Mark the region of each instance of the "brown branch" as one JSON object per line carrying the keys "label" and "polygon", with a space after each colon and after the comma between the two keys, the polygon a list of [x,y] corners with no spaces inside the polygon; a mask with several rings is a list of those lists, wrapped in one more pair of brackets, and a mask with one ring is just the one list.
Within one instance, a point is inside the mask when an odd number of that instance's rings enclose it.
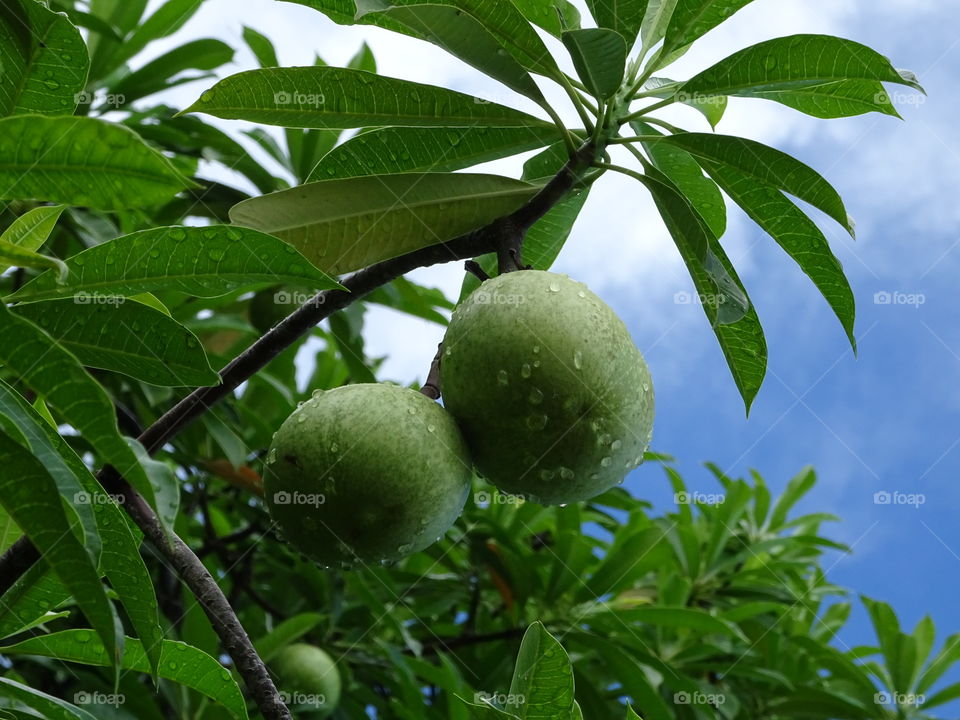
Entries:
{"label": "brown branch", "polygon": [[[143,432],[138,439],[151,455],[168,442],[182,429],[256,373],[280,353],[310,331],[317,323],[381,286],[415,269],[456,260],[463,260],[494,251],[504,251],[517,266],[523,237],[531,226],[567,195],[596,158],[596,148],[589,142],[578,150],[556,176],[528,203],[513,213],[482,228],[445,243],[430,246],[375,264],[352,275],[343,282],[344,289],[322,291],[265,334],[224,368],[219,385],[197,389],[178,403]],[[198,599],[265,718],[269,720],[291,718],[262,662],[219,586],[190,548],[177,536],[168,536],[146,501],[109,466],[96,476],[105,489],[124,498],[123,507],[143,531],[146,537],[173,567]],[[40,557],[28,539],[22,537],[0,559],[0,595],[5,591]]]}
{"label": "brown branch", "polygon": [[426,380],[420,391],[424,395],[433,400],[437,400],[441,397],[440,382],[440,364],[442,360],[442,355],[443,343],[441,342],[434,357]]}

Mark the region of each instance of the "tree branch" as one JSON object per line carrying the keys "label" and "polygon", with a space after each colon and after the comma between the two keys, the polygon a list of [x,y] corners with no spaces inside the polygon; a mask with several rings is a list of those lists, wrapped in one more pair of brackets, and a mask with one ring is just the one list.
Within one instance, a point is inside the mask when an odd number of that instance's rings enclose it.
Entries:
{"label": "tree branch", "polygon": [[[345,289],[322,291],[265,334],[221,371],[221,382],[218,386],[198,388],[164,414],[137,438],[152,455],[190,423],[252,376],[326,317],[360,299],[373,290],[417,268],[458,260],[464,260],[501,249],[522,239],[527,230],[570,192],[597,157],[596,147],[588,141],[573,154],[568,163],[525,205],[510,215],[492,222],[487,226],[445,243],[430,246],[375,264],[352,275],[342,283]],[[176,535],[168,536],[148,503],[112,467],[105,467],[96,476],[105,489],[124,498],[123,507],[142,530],[149,541],[173,567],[198,599],[265,718],[269,720],[291,718],[265,667],[216,581],[189,547]],[[6,591],[40,556],[25,535],[0,557],[0,594]]]}

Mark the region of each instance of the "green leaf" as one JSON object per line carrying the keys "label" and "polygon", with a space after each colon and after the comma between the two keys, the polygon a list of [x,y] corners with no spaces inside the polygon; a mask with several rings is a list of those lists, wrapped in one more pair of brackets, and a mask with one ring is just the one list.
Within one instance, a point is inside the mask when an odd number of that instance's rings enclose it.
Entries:
{"label": "green leaf", "polygon": [[828,82],[814,82],[806,85],[800,84],[790,89],[765,90],[757,89],[740,95],[746,97],[770,100],[777,102],[817,118],[830,119],[855,116],[874,111],[900,118],[900,116],[881,82],[870,80],[841,80]]}
{"label": "green leaf", "polygon": [[648,0],[587,0],[587,5],[599,27],[615,31],[624,38],[629,49],[634,44],[643,23],[644,17],[648,10]]}
{"label": "green leaf", "polygon": [[418,3],[407,0],[357,0],[357,19],[362,20],[365,15],[380,13],[413,30],[416,35],[442,48],[451,54],[510,88],[542,105],[546,103],[541,91],[529,73],[479,21],[467,11],[456,6],[433,3]]}
{"label": "green leaf", "polygon": [[808,216],[777,189],[757,183],[755,178],[730,166],[703,161],[708,173],[733,200],[793,258],[808,277],[813,281],[833,310],[844,329],[852,348],[856,351],[856,338],[854,332],[856,309],[854,295],[839,260],[834,255],[825,236]]}
{"label": "green leaf", "polygon": [[643,91],[650,94],[650,96],[664,99],[675,97],[677,101],[700,112],[715,130],[724,115],[729,104],[729,99],[725,96],[676,93],[681,83],[666,78],[652,77],[643,85]]}
{"label": "green leaf", "polygon": [[664,39],[664,50],[660,53],[662,57],[690,44],[727,19],[753,0],[679,0],[671,17]]}
{"label": "green leaf", "polygon": [[[60,437],[53,426],[42,417],[17,393],[5,383],[0,382],[0,415],[10,419],[21,431],[32,452],[54,478],[68,476],[79,484],[79,492],[71,491],[66,496],[76,509],[92,507],[101,541],[100,569],[107,577],[120,599],[134,628],[148,649],[151,668],[155,672],[160,658],[159,643],[163,636],[159,623],[159,613],[152,580],[139,550],[139,532],[131,529],[130,522],[112,498],[106,494],[80,458]],[[30,589],[26,595],[32,596],[41,591],[43,587]],[[62,496],[65,492],[65,483],[58,481]],[[6,609],[7,595],[0,606]]]}
{"label": "green leaf", "polygon": [[680,133],[655,141],[677,146],[698,158],[729,166],[748,176],[752,180],[784,191],[814,206],[841,224],[853,236],[854,225],[839,194],[818,172],[787,154],[752,140],[738,137],[705,133]]}
{"label": "green leaf", "polygon": [[186,227],[173,226],[155,228],[136,232],[87,249],[65,261],[69,271],[66,284],[60,286],[49,271],[30,281],[7,299],[20,302],[72,297],[79,303],[93,304],[106,303],[109,296],[129,296],[156,290],[173,290],[201,297],[216,297],[245,286],[260,283],[289,284],[317,289],[328,289],[340,287],[335,281],[313,266],[291,247],[275,238],[253,230],[228,226]]}
{"label": "green leaf", "polygon": [[[63,205],[37,207],[16,218],[0,236],[0,242],[16,246],[26,251],[36,251],[44,244],[52,232],[60,216],[65,209]],[[9,267],[0,263],[0,273]]]}
{"label": "green leaf", "polygon": [[633,708],[628,706],[627,711],[627,715],[626,720],[642,720],[638,714],[633,710]]}
{"label": "green leaf", "polygon": [[[138,53],[150,43],[154,41],[171,35],[181,28],[201,7],[203,0],[165,0],[161,6],[143,22],[131,27],[133,32],[118,48],[117,52],[110,57],[113,66],[118,66]],[[138,14],[137,21],[141,18]]]}
{"label": "green leaf", "polygon": [[210,76],[206,74],[182,75],[189,70],[213,70],[233,60],[234,51],[230,46],[219,40],[206,38],[187,42],[152,60],[137,70],[122,77],[110,86],[110,93],[123,98],[123,103],[129,103],[135,100],[179,84]]}
{"label": "green leaf", "polygon": [[763,331],[754,309],[747,298],[747,308],[741,305],[746,293],[732,265],[720,245],[693,208],[665,176],[656,177],[649,172],[643,181],[650,191],[691,275],[703,308],[717,337],[726,360],[748,411],[762,383],[765,374],[767,353]]}
{"label": "green leaf", "polygon": [[[702,169],[695,159],[685,150],[659,142],[648,142],[643,144],[656,168],[669,178],[683,194],[708,226],[715,237],[719,238],[725,233],[727,221],[725,201],[716,182],[704,176]],[[661,135],[657,130],[643,122],[635,121],[630,126],[640,135]]]}
{"label": "green leaf", "polygon": [[11,699],[41,713],[40,717],[46,720],[97,720],[94,716],[82,709],[57,698],[4,677],[0,677],[0,697]]}
{"label": "green leaf", "polygon": [[716,634],[739,637],[741,633],[734,624],[713,616],[703,610],[680,607],[655,606],[620,609],[603,605],[596,611],[589,614],[592,621],[606,615],[612,615],[624,622],[660,627],[684,629],[694,631],[699,635],[708,634]]}
{"label": "green leaf", "polygon": [[511,128],[484,127],[447,129],[431,128],[396,128],[388,127],[359,134],[330,151],[310,173],[309,181],[405,172],[445,172],[457,170],[535,149],[557,140],[557,130],[551,127]]}
{"label": "green leaf", "polygon": [[25,628],[34,626],[46,616],[50,610],[70,598],[70,592],[44,562],[40,561],[27,570],[0,599],[0,639],[20,632]]}
{"label": "green leaf", "polygon": [[773,508],[768,525],[770,530],[775,531],[780,530],[786,521],[790,511],[800,499],[810,491],[816,482],[816,473],[812,467],[807,466],[789,481],[784,491],[778,498]]}
{"label": "green leaf", "polygon": [[84,303],[78,298],[25,304],[13,308],[15,313],[41,327],[86,366],[119,372],[154,385],[195,387],[219,384],[219,375],[211,368],[200,342],[189,330],[165,314],[136,301],[125,302],[119,297],[108,303]]}
{"label": "green leaf", "polygon": [[955,700],[960,699],[960,682],[957,682],[925,698],[922,704],[924,710],[950,702]]}
{"label": "green leaf", "polygon": [[41,269],[51,269],[56,272],[58,281],[63,282],[67,275],[68,271],[64,263],[57,258],[37,253],[33,251],[0,239],[0,264],[17,267]]}
{"label": "green leaf", "polygon": [[580,13],[576,6],[566,0],[512,0],[513,5],[520,11],[527,20],[545,30],[555,37],[560,38],[564,31],[579,28],[581,24],[581,18]]}
{"label": "green leaf", "polygon": [[548,123],[525,113],[444,88],[381,76],[361,71],[334,67],[296,67],[252,70],[227,77],[205,92],[198,101],[184,112],[202,112],[222,118],[242,120],[289,127],[345,129],[363,127],[399,126],[440,127],[542,127]]}
{"label": "green leaf", "polygon": [[0,360],[28,386],[61,412],[64,420],[75,427],[98,453],[102,461],[113,466],[156,508],[158,499],[146,472],[135,453],[119,433],[113,404],[102,387],[87,373],[73,356],[41,329],[28,321],[14,315],[0,302],[0,332],[6,341],[0,345]]}
{"label": "green leaf", "polygon": [[538,187],[524,182],[492,175],[431,173],[407,173],[316,182],[241,202],[231,210],[231,220],[238,225],[257,228],[289,242],[315,264],[332,274],[345,273],[413,250],[447,241],[480,227],[517,209],[536,194]]}
{"label": "green leaf", "polygon": [[[163,640],[162,645],[159,676],[194,690],[222,705],[235,718],[244,719],[248,717],[243,696],[236,682],[218,660],[202,651],[183,642]],[[104,649],[87,630],[66,630],[28,639],[18,643],[0,648],[4,654],[30,655],[56,658],[64,661],[97,666],[107,665],[107,655]],[[141,643],[133,638],[126,638],[121,664],[122,669],[138,672],[149,672],[149,666]]]}
{"label": "green leaf", "polygon": [[602,28],[593,28],[564,32],[562,39],[570,54],[579,77],[592,95],[601,100],[609,100],[619,89],[624,77],[628,48],[623,36],[615,31]]}
{"label": "green leaf", "polygon": [[689,93],[719,94],[748,96],[754,91],[794,90],[798,85],[857,79],[904,84],[922,90],[912,74],[894,69],[887,58],[867,47],[852,41],[825,35],[792,35],[763,42],[733,54],[684,83],[682,90]]}
{"label": "green leaf", "polygon": [[518,655],[509,694],[514,698],[523,698],[522,702],[507,705],[506,709],[522,720],[564,720],[574,718],[574,685],[572,669],[568,655],[560,644],[540,622],[534,622],[525,632]]}
{"label": "green leaf", "polygon": [[262,67],[277,67],[280,65],[274,45],[270,39],[256,30],[244,25],[242,33],[243,39],[255,56],[261,68]]}
{"label": "green leaf", "polygon": [[51,11],[39,2],[14,2],[4,4],[0,25],[0,116],[30,113],[49,115],[71,115],[77,106],[77,95],[83,91],[89,66],[89,60],[85,43],[77,28],[65,16]]}
{"label": "green leaf", "polygon": [[315,628],[323,621],[324,617],[317,613],[301,613],[283,621],[270,632],[258,639],[254,644],[258,654],[264,662],[269,663],[282,648],[294,642]]}
{"label": "green leaf", "polygon": [[641,56],[645,56],[652,48],[664,38],[671,19],[679,0],[649,0],[642,22],[640,35],[642,43]]}
{"label": "green leaf", "polygon": [[177,193],[192,186],[163,155],[150,147],[130,129],[117,124],[86,117],[50,117],[22,115],[0,119],[0,199],[42,200],[108,211],[147,207],[167,202]]}
{"label": "green leaf", "polygon": [[122,640],[117,634],[118,626],[115,614],[97,572],[81,542],[72,530],[70,521],[65,512],[56,483],[41,463],[23,447],[4,433],[0,433],[0,460],[5,471],[0,476],[0,501],[71,593],[82,611],[105,644],[105,664],[116,665],[122,648]]}
{"label": "green leaf", "polygon": [[946,639],[940,651],[930,662],[918,679],[917,692],[927,692],[941,676],[956,663],[960,661],[960,634],[954,634]]}

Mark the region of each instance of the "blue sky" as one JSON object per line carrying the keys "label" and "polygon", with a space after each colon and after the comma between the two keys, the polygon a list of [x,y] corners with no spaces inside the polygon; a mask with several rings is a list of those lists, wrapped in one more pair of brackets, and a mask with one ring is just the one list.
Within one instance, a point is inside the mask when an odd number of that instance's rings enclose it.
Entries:
{"label": "blue sky", "polygon": [[[906,122],[879,115],[833,121],[816,120],[769,103],[735,99],[719,131],[751,137],[788,151],[822,172],[840,191],[859,226],[856,243],[824,217],[817,217],[849,275],[858,301],[859,358],[854,358],[837,321],[809,281],[770,239],[735,211],[724,242],[758,308],[770,349],[769,375],[748,419],[701,309],[675,302],[676,294],[691,290],[690,281],[650,202],[635,182],[618,176],[599,181],[556,268],[588,282],[624,318],[652,368],[659,403],[653,448],[676,456],[691,488],[712,492],[716,486],[700,462],[711,460],[733,475],[756,468],[776,490],[807,463],[816,466],[821,481],[800,509],[832,512],[844,518],[828,534],[854,546],[852,556],[828,558],[832,581],[893,604],[907,628],[927,612],[935,618],[939,640],[960,629],[956,600],[960,570],[960,484],[960,332],[956,304],[960,251],[960,142],[956,128],[960,74],[960,27],[955,6],[934,0],[756,0],[670,70],[671,77],[683,78],[740,48],[767,38],[801,32],[830,33],[864,42],[921,76],[928,98],[898,88],[894,96]],[[525,102],[429,46],[374,29],[340,28],[307,8],[261,0],[238,3],[210,0],[196,19],[173,39],[212,34],[238,44],[242,24],[250,24],[278,41],[281,63],[308,64],[315,49],[332,63],[344,63],[364,39],[371,43],[385,74],[442,85],[529,108]],[[369,315],[368,349],[389,357],[383,377],[405,382],[424,377],[442,329],[380,309]],[[661,470],[651,465],[633,472],[627,487],[663,507],[672,500]],[[864,613],[859,610],[838,641],[850,647],[873,641]],[[449,267],[418,272],[415,279],[456,292],[461,272]],[[874,494],[882,491],[921,494],[926,502],[918,506],[875,504]],[[708,130],[695,112],[677,109],[671,120],[691,129]],[[198,94],[197,84],[176,91],[170,101],[183,106]],[[517,173],[517,161],[491,164],[492,171]],[[252,58],[242,53],[229,72],[253,66]],[[889,293],[895,302],[876,304],[875,293]]]}

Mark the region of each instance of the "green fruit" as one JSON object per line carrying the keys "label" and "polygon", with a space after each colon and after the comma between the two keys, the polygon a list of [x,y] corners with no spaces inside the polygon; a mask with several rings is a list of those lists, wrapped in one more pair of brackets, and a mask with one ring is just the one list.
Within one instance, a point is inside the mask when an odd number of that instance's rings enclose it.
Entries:
{"label": "green fruit", "polygon": [[304,290],[280,285],[256,292],[249,302],[248,311],[248,316],[251,323],[261,334],[269,330],[297,309],[312,296]]}
{"label": "green fruit", "polygon": [[333,659],[323,649],[304,643],[295,643],[282,648],[270,664],[270,668],[275,676],[277,687],[287,705],[313,711],[322,716],[329,714],[338,704],[341,692],[341,680],[339,672]]}
{"label": "green fruit", "polygon": [[466,445],[453,418],[439,405],[417,391],[388,384],[356,384],[316,393],[282,424],[268,453],[264,483],[266,501],[271,515],[290,544],[327,567],[392,561],[429,546],[448,530],[463,509],[473,472]]}
{"label": "green fruit", "polygon": [[612,310],[585,286],[564,276],[541,271],[516,271],[486,281],[457,307],[445,337],[441,368],[441,386],[444,404],[460,425],[479,471],[501,490],[545,504],[562,504],[591,498],[622,481],[628,471],[640,465],[651,436],[654,413],[654,399],[649,369],[623,323]]}

